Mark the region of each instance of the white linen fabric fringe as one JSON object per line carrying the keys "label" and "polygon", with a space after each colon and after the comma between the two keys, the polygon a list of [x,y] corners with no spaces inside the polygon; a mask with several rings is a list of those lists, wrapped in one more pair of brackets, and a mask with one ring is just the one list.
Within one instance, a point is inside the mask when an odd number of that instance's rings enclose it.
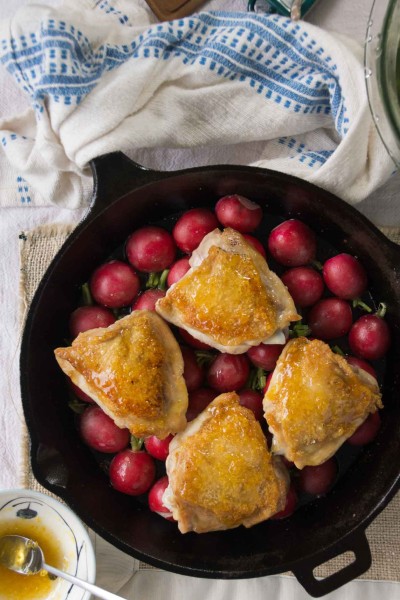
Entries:
{"label": "white linen fabric fringe", "polygon": [[394,169],[371,120],[366,92],[361,47],[351,40],[304,22],[295,23],[281,16],[244,12],[201,12],[186,18],[164,23],[155,22],[139,4],[128,0],[67,0],[58,7],[33,2],[20,9],[15,16],[0,23],[0,62],[29,97],[31,106],[24,114],[0,120],[0,206],[58,206],[72,209],[88,205],[93,185],[88,162],[98,155],[119,150],[140,161],[149,149],[163,153],[163,164],[193,166],[196,160],[196,149],[209,149],[207,162],[251,164],[292,174],[332,191],[351,203],[358,203],[388,179]]}

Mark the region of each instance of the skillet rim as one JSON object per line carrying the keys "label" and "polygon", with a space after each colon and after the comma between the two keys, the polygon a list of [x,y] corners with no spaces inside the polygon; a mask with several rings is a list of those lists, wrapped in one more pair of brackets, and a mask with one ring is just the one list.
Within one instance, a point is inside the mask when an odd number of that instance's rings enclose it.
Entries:
{"label": "skillet rim", "polygon": [[[30,408],[28,400],[29,394],[23,375],[23,366],[29,351],[29,334],[33,326],[34,316],[47,282],[60,259],[86,227],[90,226],[92,221],[104,211],[109,209],[130,193],[166,179],[190,174],[215,172],[219,173],[228,172],[248,175],[257,173],[266,177],[284,178],[289,183],[321,192],[324,196],[328,196],[352,217],[356,216],[364,229],[386,247],[393,258],[400,259],[400,248],[392,242],[368,219],[353,207],[333,194],[301,179],[276,171],[253,167],[237,165],[211,165],[168,172],[162,172],[147,170],[128,159],[121,153],[112,153],[93,160],[91,165],[94,176],[95,184],[91,209],[77,226],[57,253],[45,273],[36,291],[27,315],[22,338],[20,359],[21,371],[21,394],[23,407],[29,433],[31,437],[31,463],[33,473],[40,484],[51,492],[63,498],[81,518],[82,512],[67,491],[60,490],[59,486],[53,486],[43,477],[35,457],[40,443],[32,426]],[[264,571],[249,572],[249,571],[229,573],[216,571],[212,573],[197,567],[180,567],[147,555],[129,546],[101,527],[85,513],[84,521],[95,531],[115,546],[127,553],[160,568],[166,568],[177,573],[208,578],[217,578],[232,579],[258,577],[282,572],[290,569],[295,571],[318,554],[318,551],[286,564],[283,568],[266,567]],[[111,202],[97,202],[99,189],[102,184],[99,169],[105,160],[122,160],[129,160],[130,167],[136,171],[135,178],[137,184]],[[390,501],[400,486],[400,469],[397,478],[381,500],[368,515],[338,540],[327,548],[328,550],[364,533],[365,529]]]}

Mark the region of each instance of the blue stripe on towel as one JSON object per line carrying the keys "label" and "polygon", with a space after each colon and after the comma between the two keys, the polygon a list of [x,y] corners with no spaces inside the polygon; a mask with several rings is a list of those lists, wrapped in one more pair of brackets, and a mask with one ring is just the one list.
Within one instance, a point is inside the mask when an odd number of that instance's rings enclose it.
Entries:
{"label": "blue stripe on towel", "polygon": [[[349,125],[336,67],[331,58],[302,29],[300,25],[282,17],[243,13],[203,12],[191,17],[152,26],[128,44],[120,45],[104,44],[94,50],[84,33],[68,23],[52,19],[42,23],[40,31],[16,38],[7,39],[0,41],[0,61],[32,97],[38,110],[42,110],[45,97],[50,95],[55,101],[67,104],[78,103],[96,86],[104,72],[117,68],[128,60],[144,59],[179,60],[188,65],[196,64],[220,76],[241,82],[255,92],[280,105],[284,110],[311,115],[315,113],[331,114],[340,135],[344,135]],[[106,0],[98,3],[98,8],[114,15],[115,11]]]}

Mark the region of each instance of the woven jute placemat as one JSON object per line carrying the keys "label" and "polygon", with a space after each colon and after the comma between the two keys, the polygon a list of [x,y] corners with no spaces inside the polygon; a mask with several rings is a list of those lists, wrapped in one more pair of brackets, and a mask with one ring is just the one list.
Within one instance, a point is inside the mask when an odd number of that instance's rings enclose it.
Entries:
{"label": "woven jute placemat", "polygon": [[[44,273],[54,256],[75,226],[62,225],[41,226],[29,232],[20,232],[20,267],[21,271],[20,286],[22,321],[24,321],[26,313],[35,291]],[[370,544],[373,562],[370,570],[361,577],[362,579],[400,581],[400,492],[390,503],[368,528],[366,533]],[[23,481],[25,487],[43,492],[50,493],[41,487],[33,476],[30,465],[29,446],[29,437],[27,433],[23,440],[24,450]],[[342,555],[319,567],[315,572],[317,577],[326,577],[344,567],[350,561],[346,555]],[[384,234],[397,243],[400,243],[400,228],[381,228]],[[152,569],[153,567],[140,562],[139,569]]]}

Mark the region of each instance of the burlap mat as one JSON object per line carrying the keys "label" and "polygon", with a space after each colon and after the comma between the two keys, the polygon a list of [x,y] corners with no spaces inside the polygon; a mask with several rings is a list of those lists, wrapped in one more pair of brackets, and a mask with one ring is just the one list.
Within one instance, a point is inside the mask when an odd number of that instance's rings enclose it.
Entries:
{"label": "burlap mat", "polygon": [[[72,230],[74,226],[60,225],[46,225],[29,232],[22,232],[20,236],[21,298],[23,320],[34,293],[49,263]],[[370,545],[373,562],[369,571],[360,577],[364,579],[379,580],[400,581],[400,492],[375,520],[366,531]],[[31,471],[29,453],[29,435],[23,440],[25,461],[23,468],[23,480],[25,487],[43,492],[50,493],[41,487],[35,479]],[[315,575],[324,578],[339,570],[350,562],[348,556],[342,555],[317,568]],[[397,243],[400,243],[400,228],[381,228],[384,234]],[[140,563],[139,569],[151,569],[154,568],[144,563]]]}

